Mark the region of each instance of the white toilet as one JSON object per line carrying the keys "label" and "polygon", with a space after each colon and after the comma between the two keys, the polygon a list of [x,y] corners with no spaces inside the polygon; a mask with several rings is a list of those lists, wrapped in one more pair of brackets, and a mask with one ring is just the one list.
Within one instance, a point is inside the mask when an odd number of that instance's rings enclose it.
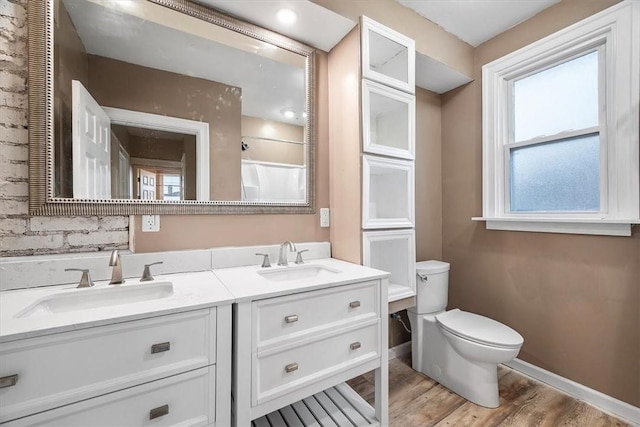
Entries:
{"label": "white toilet", "polygon": [[416,307],[407,309],[412,331],[412,361],[413,369],[420,371],[469,401],[485,407],[494,408],[499,406],[497,374],[497,365],[515,358],[519,352],[524,340],[520,334],[507,326],[489,318],[455,309],[447,311],[449,263],[437,261],[425,261],[416,263],[417,281]]}

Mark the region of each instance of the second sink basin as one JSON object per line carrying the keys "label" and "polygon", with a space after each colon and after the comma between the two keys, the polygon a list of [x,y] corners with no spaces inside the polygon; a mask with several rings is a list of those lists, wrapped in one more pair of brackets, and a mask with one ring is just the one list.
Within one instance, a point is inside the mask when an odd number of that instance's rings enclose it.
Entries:
{"label": "second sink basin", "polygon": [[152,283],[125,285],[117,285],[99,288],[93,288],[75,289],[48,296],[41,298],[18,313],[15,316],[19,318],[45,314],[65,313],[80,310],[93,309],[111,306],[158,299],[168,297],[173,294],[173,284],[169,282],[156,282]]}
{"label": "second sink basin", "polygon": [[258,274],[270,281],[285,281],[296,280],[315,279],[330,276],[341,272],[339,270],[322,265],[311,265],[299,265],[281,268],[277,268],[272,270],[264,270],[258,271]]}

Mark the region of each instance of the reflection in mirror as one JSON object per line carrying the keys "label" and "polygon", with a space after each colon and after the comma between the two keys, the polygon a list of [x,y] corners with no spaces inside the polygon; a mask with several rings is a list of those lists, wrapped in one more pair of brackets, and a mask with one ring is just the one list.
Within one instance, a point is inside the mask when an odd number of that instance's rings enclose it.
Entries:
{"label": "reflection in mirror", "polygon": [[309,163],[311,153],[307,114],[307,56],[241,34],[148,1],[90,0],[54,0],[54,45],[53,196],[57,198],[182,200],[283,203],[309,203]]}

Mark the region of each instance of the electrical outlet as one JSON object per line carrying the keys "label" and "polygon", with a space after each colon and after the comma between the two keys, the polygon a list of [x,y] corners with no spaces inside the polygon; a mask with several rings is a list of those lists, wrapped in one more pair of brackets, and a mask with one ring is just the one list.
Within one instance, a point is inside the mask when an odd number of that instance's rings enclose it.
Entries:
{"label": "electrical outlet", "polygon": [[330,213],[329,208],[321,208],[320,211],[320,227],[321,227],[325,228],[330,226]]}
{"label": "electrical outlet", "polygon": [[160,228],[160,215],[142,215],[142,232],[159,232]]}

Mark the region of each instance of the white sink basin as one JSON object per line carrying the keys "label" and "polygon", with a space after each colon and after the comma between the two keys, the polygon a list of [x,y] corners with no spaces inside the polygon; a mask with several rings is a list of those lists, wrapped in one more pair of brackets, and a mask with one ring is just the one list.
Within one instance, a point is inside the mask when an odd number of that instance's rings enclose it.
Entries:
{"label": "white sink basin", "polygon": [[155,282],[127,285],[116,285],[98,288],[87,288],[75,289],[57,294],[49,295],[38,300],[16,314],[15,317],[22,318],[45,314],[66,313],[81,310],[93,309],[105,307],[166,298],[173,295],[173,282]]}
{"label": "white sink basin", "polygon": [[267,280],[279,282],[295,280],[316,279],[329,276],[336,274],[341,273],[339,270],[322,265],[299,265],[295,266],[278,268],[271,270],[263,270],[256,272]]}

